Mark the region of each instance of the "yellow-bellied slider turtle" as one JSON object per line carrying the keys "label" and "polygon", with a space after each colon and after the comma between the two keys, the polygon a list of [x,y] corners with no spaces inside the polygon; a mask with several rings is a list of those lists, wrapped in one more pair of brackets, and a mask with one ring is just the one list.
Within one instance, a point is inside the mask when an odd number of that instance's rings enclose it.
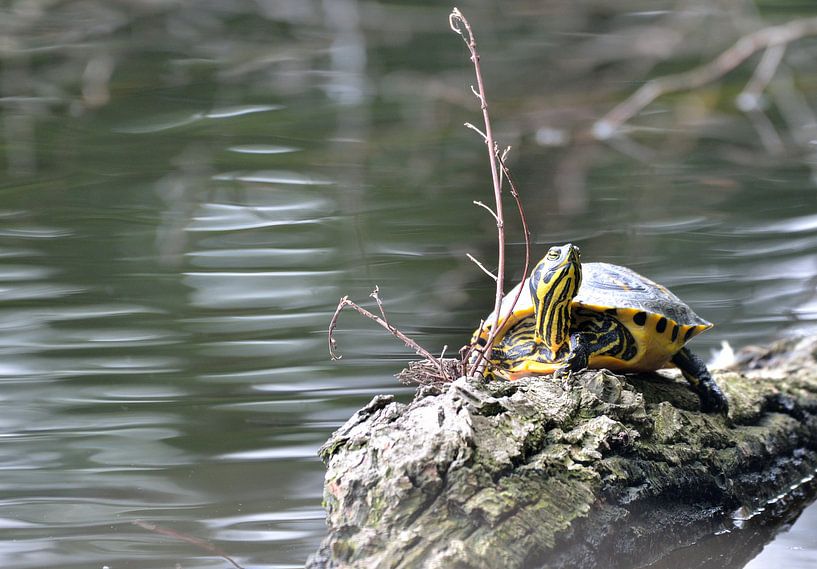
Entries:
{"label": "yellow-bellied slider turtle", "polygon": [[[699,397],[703,411],[728,412],[728,402],[701,359],[684,347],[691,338],[712,327],[669,290],[625,267],[604,263],[580,263],[580,249],[570,243],[560,247],[552,247],[531,272],[531,276],[505,295],[500,311],[499,328],[486,372],[503,379],[514,379],[524,376],[555,373],[559,375],[587,368],[603,368],[625,372],[653,371],[671,364],[679,368]],[[494,318],[493,313],[485,319],[483,327],[475,332],[474,341],[484,345],[490,333]],[[520,286],[524,287],[514,308],[509,310]]]}

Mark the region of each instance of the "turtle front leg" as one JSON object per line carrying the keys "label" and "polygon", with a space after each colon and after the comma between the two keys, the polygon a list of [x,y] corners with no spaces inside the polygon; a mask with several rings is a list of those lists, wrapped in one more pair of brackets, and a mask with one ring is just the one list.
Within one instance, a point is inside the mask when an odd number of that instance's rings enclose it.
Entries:
{"label": "turtle front leg", "polygon": [[580,371],[587,368],[589,359],[596,351],[599,347],[594,345],[590,336],[583,333],[575,333],[570,335],[569,346],[569,351],[562,365],[554,373],[554,377],[562,377],[567,376],[574,372]]}
{"label": "turtle front leg", "polygon": [[693,391],[699,396],[702,410],[707,413],[718,412],[724,415],[728,414],[728,401],[720,388],[711,376],[703,360],[684,347],[672,357],[672,363],[677,366],[690,384]]}

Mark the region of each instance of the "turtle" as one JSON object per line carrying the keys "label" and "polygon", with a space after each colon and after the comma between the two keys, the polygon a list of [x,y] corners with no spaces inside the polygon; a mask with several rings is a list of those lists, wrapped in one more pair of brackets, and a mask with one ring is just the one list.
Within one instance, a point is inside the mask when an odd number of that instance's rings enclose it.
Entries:
{"label": "turtle", "polygon": [[[649,372],[673,365],[679,369],[699,398],[702,411],[728,413],[728,401],[710,374],[703,360],[684,346],[687,342],[714,325],[696,314],[691,308],[665,287],[626,267],[601,262],[581,263],[579,247],[569,244],[551,247],[526,278],[505,296],[500,307],[499,329],[484,374],[511,380],[526,376],[553,374],[558,377],[587,368],[597,369],[604,368],[620,372]],[[493,311],[473,334],[472,343],[485,346],[495,321]]]}

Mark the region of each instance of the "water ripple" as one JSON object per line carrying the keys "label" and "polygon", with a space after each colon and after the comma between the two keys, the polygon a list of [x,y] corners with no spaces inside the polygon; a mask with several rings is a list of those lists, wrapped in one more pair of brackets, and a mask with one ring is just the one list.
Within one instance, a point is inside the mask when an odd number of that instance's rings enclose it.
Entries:
{"label": "water ripple", "polygon": [[243,105],[241,106],[237,106],[218,108],[204,114],[203,116],[210,119],[229,118],[245,115],[284,109],[284,106],[280,105]]}
{"label": "water ripple", "polygon": [[226,541],[245,542],[260,542],[293,541],[313,536],[313,531],[303,530],[272,530],[260,527],[256,529],[224,529],[218,532],[218,539]]}
{"label": "water ripple", "polygon": [[0,287],[0,298],[4,302],[22,300],[47,299],[53,299],[67,296],[83,292],[85,288],[51,284],[28,284],[28,285]]}
{"label": "water ripple", "polygon": [[189,252],[185,255],[193,259],[192,264],[201,267],[223,268],[230,267],[243,267],[264,264],[270,265],[274,262],[276,266],[287,265],[302,265],[307,263],[311,266],[330,260],[335,256],[335,249],[327,247],[315,247],[311,248],[260,248],[224,249],[197,251]]}
{"label": "water ripple", "polygon": [[248,105],[244,106],[226,107],[219,109],[215,109],[208,112],[198,112],[191,114],[181,114],[173,116],[166,116],[159,118],[154,118],[152,122],[144,121],[138,125],[128,126],[121,126],[113,129],[114,132],[126,134],[148,134],[166,131],[193,124],[202,120],[231,118],[245,115],[284,109],[279,105]]}
{"label": "water ripple", "polygon": [[264,145],[241,145],[229,147],[227,150],[231,152],[242,154],[256,154],[267,155],[289,153],[299,151],[299,148],[290,146]]}
{"label": "water ripple", "polygon": [[22,266],[2,265],[0,268],[0,282],[36,280],[50,277],[57,273],[55,269],[47,267],[35,266]]}
{"label": "water ripple", "polygon": [[809,253],[817,248],[817,236],[813,236],[800,238],[796,238],[786,235],[783,239],[773,240],[766,242],[754,241],[750,247],[742,246],[735,246],[731,247],[721,246],[720,249],[726,257],[725,262],[730,258],[748,258],[757,259],[762,256],[776,254],[784,254],[789,255],[796,254]]}
{"label": "water ripple", "polygon": [[191,302],[196,305],[214,308],[256,308],[261,307],[287,309],[312,308],[318,303],[325,302],[329,299],[338,296],[337,287],[333,280],[327,277],[335,276],[339,271],[294,271],[228,272],[192,272],[184,273],[184,283],[192,289]]}
{"label": "water ripple", "polygon": [[324,343],[323,338],[319,341],[314,339],[288,339],[284,340],[255,340],[215,342],[201,345],[209,355],[226,356],[237,358],[250,357],[265,357],[282,358],[286,355],[315,353]]}
{"label": "water ripple", "polygon": [[302,195],[296,200],[286,201],[289,196],[276,195],[275,197],[282,202],[273,206],[239,206],[228,204],[205,204],[201,206],[201,212],[195,216],[186,229],[189,232],[206,232],[229,231],[264,228],[266,227],[322,224],[326,222],[328,213],[333,209],[330,201],[322,197],[315,197],[308,199]]}
{"label": "water ripple", "polygon": [[299,445],[285,446],[277,445],[273,447],[255,449],[248,451],[242,451],[223,454],[215,458],[222,460],[231,461],[293,460],[297,459],[301,460],[305,459],[318,460],[318,450],[320,445]]}
{"label": "water ripple", "polygon": [[702,216],[686,218],[676,218],[651,222],[645,222],[639,223],[633,226],[640,233],[652,235],[669,234],[673,234],[685,232],[699,231],[706,228],[716,226],[721,222]]}
{"label": "water ripple", "polygon": [[32,225],[23,227],[5,228],[0,228],[0,237],[6,237],[20,239],[52,239],[63,238],[72,235],[70,231],[63,229],[48,227],[39,227]]}
{"label": "water ripple", "polygon": [[237,181],[270,184],[299,185],[330,185],[336,183],[329,179],[313,176],[291,171],[275,170],[263,170],[261,171],[247,171],[229,172],[213,176],[213,180],[226,181]]}
{"label": "water ripple", "polygon": [[187,320],[197,330],[211,333],[228,334],[248,332],[267,331],[278,329],[291,332],[297,329],[313,330],[324,328],[328,322],[328,315],[326,311],[316,312],[297,311],[292,313],[263,314],[249,315],[236,315],[232,314],[221,316],[191,319]]}
{"label": "water ripple", "polygon": [[325,514],[322,509],[312,508],[305,508],[307,509],[271,511],[267,511],[226,517],[212,518],[206,521],[207,526],[216,529],[225,528],[237,525],[252,523],[270,523],[284,521],[321,520],[325,519]]}
{"label": "water ripple", "polygon": [[232,381],[244,383],[253,383],[258,380],[269,380],[276,377],[304,377],[309,379],[302,383],[294,384],[290,382],[284,383],[274,383],[267,385],[253,385],[253,390],[288,393],[303,393],[303,391],[329,389],[337,386],[336,380],[331,379],[325,383],[316,382],[315,378],[318,373],[325,372],[325,366],[309,365],[299,365],[297,366],[277,366],[273,368],[257,369],[242,372],[238,371],[225,373],[215,373],[203,374],[198,377],[205,381],[215,381],[220,383],[226,381]]}
{"label": "water ripple", "polygon": [[61,373],[65,375],[108,375],[112,373],[121,374],[143,374],[149,371],[151,374],[176,372],[183,368],[181,361],[171,357],[131,356],[125,357],[113,357],[109,358],[95,357],[86,357],[76,360],[80,365],[72,366],[70,361],[62,362]]}
{"label": "water ripple", "polygon": [[817,230],[817,214],[811,214],[805,216],[795,217],[763,224],[754,224],[750,226],[745,226],[737,228],[735,234],[770,234],[775,235],[793,233],[804,233]]}

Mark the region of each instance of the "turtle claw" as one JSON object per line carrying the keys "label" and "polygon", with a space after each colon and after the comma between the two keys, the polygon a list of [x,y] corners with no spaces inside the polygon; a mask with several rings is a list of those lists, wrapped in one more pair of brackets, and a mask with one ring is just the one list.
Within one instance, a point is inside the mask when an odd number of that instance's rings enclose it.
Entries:
{"label": "turtle claw", "polygon": [[718,413],[724,416],[728,416],[729,405],[728,400],[718,385],[710,378],[702,381],[695,387],[700,399],[701,410],[706,413]]}
{"label": "turtle claw", "polygon": [[554,371],[552,375],[554,379],[568,379],[571,377],[572,373],[570,366],[563,366],[558,368]]}

